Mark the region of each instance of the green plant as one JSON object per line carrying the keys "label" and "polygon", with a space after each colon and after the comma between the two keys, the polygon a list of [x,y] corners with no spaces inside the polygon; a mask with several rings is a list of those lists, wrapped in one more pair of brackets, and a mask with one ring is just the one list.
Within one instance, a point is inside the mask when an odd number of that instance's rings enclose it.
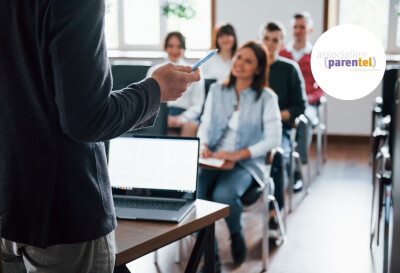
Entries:
{"label": "green plant", "polygon": [[163,15],[168,17],[171,16],[176,16],[177,18],[184,19],[188,20],[193,18],[196,14],[194,9],[190,0],[166,0],[162,3],[161,7]]}

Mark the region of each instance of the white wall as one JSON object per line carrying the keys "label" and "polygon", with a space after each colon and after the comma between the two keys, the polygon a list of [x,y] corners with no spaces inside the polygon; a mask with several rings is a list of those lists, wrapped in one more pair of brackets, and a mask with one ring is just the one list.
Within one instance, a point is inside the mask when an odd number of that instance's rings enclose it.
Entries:
{"label": "white wall", "polygon": [[243,43],[247,41],[256,39],[259,26],[269,20],[280,20],[287,28],[290,37],[289,25],[290,19],[293,14],[299,11],[309,11],[315,22],[314,32],[311,36],[311,40],[313,44],[322,33],[323,23],[323,0],[279,0],[281,1],[273,0],[216,0],[216,22],[220,22],[225,21],[233,24],[238,35],[239,43]]}
{"label": "white wall", "polygon": [[[279,20],[287,27],[289,40],[291,36],[289,24],[289,20],[294,13],[300,11],[308,11],[314,19],[314,31],[309,39],[314,43],[322,33],[323,23],[323,0],[282,0],[278,1],[274,0],[216,0],[216,22],[226,21],[233,24],[237,32],[239,43],[243,43],[249,40],[256,39],[258,29],[261,24],[269,20]],[[355,101],[341,101],[328,96],[328,133],[342,135],[370,135],[371,120],[370,109],[374,98],[381,92],[378,88],[373,93],[366,97]]]}

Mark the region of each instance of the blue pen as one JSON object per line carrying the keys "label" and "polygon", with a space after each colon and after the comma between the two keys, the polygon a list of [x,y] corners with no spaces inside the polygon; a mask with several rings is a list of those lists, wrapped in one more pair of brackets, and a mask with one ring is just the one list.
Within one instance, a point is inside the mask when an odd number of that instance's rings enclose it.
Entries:
{"label": "blue pen", "polygon": [[216,49],[211,52],[205,57],[195,64],[192,68],[192,72],[193,72],[201,65],[213,56],[218,52],[218,49]]}

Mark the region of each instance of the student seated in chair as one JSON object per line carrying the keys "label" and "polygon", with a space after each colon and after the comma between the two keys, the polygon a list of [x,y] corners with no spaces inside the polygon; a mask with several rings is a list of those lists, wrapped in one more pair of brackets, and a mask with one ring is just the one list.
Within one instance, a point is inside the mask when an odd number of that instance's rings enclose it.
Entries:
{"label": "student seated in chair", "polygon": [[[195,136],[197,131],[198,123],[205,97],[204,84],[204,80],[202,79],[198,82],[191,84],[182,96],[175,101],[168,102],[168,128],[181,128],[180,133],[183,136]],[[179,32],[171,32],[165,37],[164,48],[168,55],[168,60],[161,64],[156,65],[150,68],[147,73],[147,77],[150,77],[156,69],[166,63],[170,63],[182,65],[190,65],[183,60],[184,53],[186,48],[185,43],[185,37]]]}
{"label": "student seated in chair", "polygon": [[[305,111],[305,115],[311,125],[309,127],[308,138],[305,146],[310,146],[312,139],[312,131],[318,121],[318,106],[320,102],[320,98],[324,95],[324,93],[315,80],[311,70],[311,61],[312,45],[309,39],[309,35],[313,32],[313,22],[312,18],[308,12],[298,12],[291,18],[290,22],[292,29],[293,40],[289,42],[279,54],[284,57],[291,59],[297,62],[301,70],[305,83],[305,88],[309,103]],[[305,152],[299,151],[301,158]],[[307,147],[298,146],[305,151]]]}
{"label": "student seated in chair", "polygon": [[214,27],[213,32],[215,33],[213,36],[213,44],[212,48],[219,49],[216,55],[208,61],[204,63],[202,67],[202,71],[205,77],[210,78],[215,78],[218,82],[222,82],[226,79],[229,74],[233,56],[236,50],[237,46],[237,40],[235,31],[232,25],[228,23],[219,24]]}
{"label": "student seated in chair", "polygon": [[[232,170],[218,170],[201,169],[199,173],[199,179],[198,198],[224,203],[230,205],[230,216],[225,218],[231,237],[231,252],[234,263],[238,265],[244,262],[246,255],[246,249],[241,222],[242,204],[240,199],[252,183],[254,178],[257,182],[263,183],[263,173],[262,169],[267,152],[280,145],[282,126],[277,97],[267,86],[269,65],[267,49],[263,45],[252,42],[248,42],[237,50],[233,60],[229,77],[223,84],[216,83],[212,86],[207,98],[198,133],[202,145],[201,156],[206,158],[212,157],[236,162]],[[217,272],[220,264],[217,245],[216,248],[216,260]]]}
{"label": "student seated in chair", "polygon": [[[307,97],[305,91],[305,87],[304,80],[299,67],[295,61],[279,56],[279,52],[283,49],[286,30],[282,23],[276,21],[272,21],[265,24],[261,29],[259,36],[268,49],[271,63],[269,78],[270,87],[276,92],[278,99],[283,124],[282,141],[281,146],[284,150],[285,159],[288,165],[290,153],[292,152],[292,146],[290,138],[292,123],[294,119],[304,113],[307,106]],[[300,176],[300,172],[297,165],[295,175],[297,178],[294,185],[294,190],[300,190],[302,187],[302,181]],[[279,181],[283,181],[280,171],[271,173],[277,187],[281,186]],[[297,138],[299,145],[304,143],[301,134],[297,134]],[[281,198],[277,199],[281,209],[283,205]]]}

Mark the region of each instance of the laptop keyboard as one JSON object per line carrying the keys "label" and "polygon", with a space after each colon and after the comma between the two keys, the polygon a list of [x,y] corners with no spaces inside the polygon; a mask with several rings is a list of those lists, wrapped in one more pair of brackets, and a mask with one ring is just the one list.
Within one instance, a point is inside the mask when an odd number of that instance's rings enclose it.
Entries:
{"label": "laptop keyboard", "polygon": [[115,206],[129,208],[150,209],[162,210],[177,211],[186,203],[184,202],[180,201],[176,201],[154,200],[143,200],[124,198],[114,198],[114,202]]}

